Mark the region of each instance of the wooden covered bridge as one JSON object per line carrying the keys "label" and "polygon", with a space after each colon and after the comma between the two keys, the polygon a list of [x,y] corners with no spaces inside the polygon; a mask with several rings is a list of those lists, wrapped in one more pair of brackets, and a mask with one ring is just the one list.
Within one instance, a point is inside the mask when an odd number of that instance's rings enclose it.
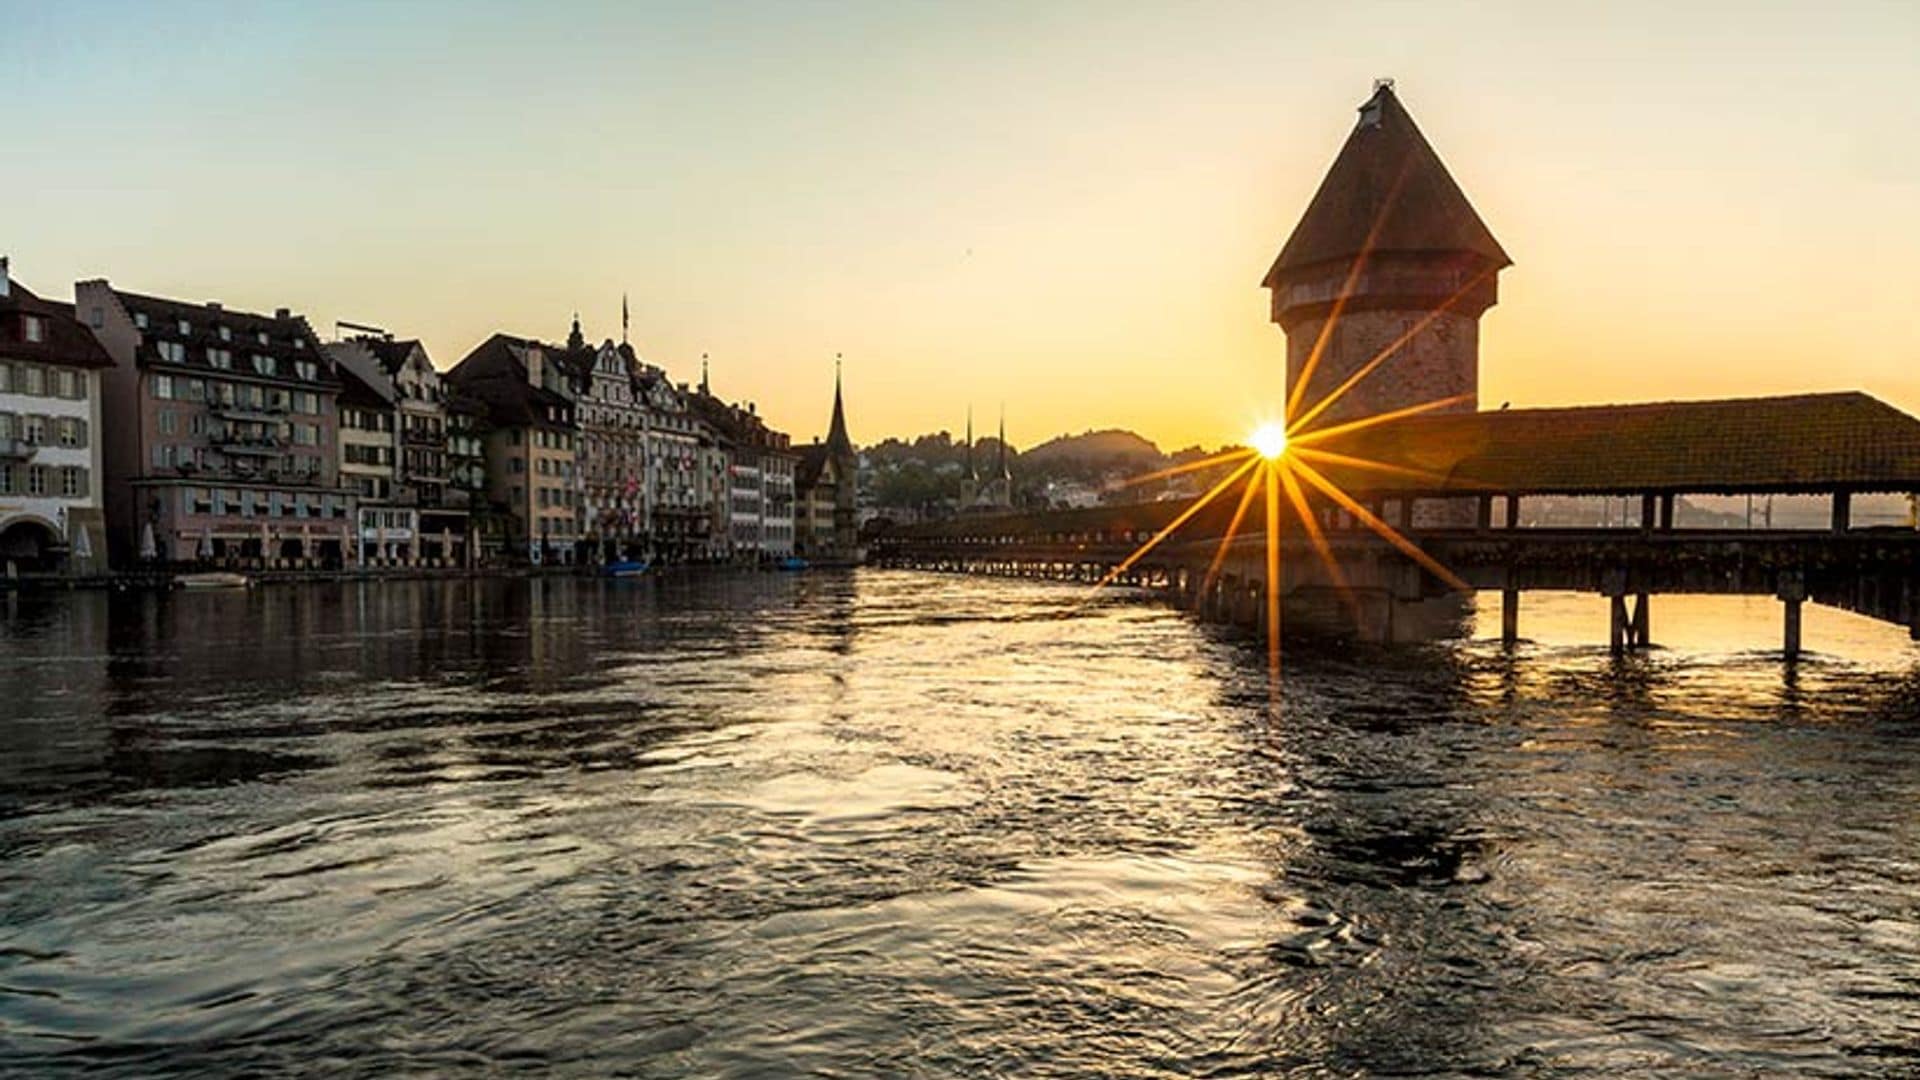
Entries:
{"label": "wooden covered bridge", "polygon": [[[1911,525],[1856,527],[1851,510],[1858,495],[1920,493],[1920,421],[1863,393],[1430,415],[1353,428],[1288,450],[1352,500],[1349,508],[1315,490],[1307,502],[1313,521],[1287,509],[1280,518],[1280,594],[1289,618],[1385,641],[1418,639],[1432,622],[1422,615],[1458,603],[1461,589],[1500,591],[1504,639],[1519,636],[1521,597],[1527,590],[1585,590],[1609,602],[1615,651],[1651,644],[1651,597],[1661,594],[1762,594],[1782,601],[1784,653],[1799,655],[1801,605],[1813,601],[1905,626],[1920,640],[1920,534]],[[1221,498],[1187,520],[1144,555],[1129,559],[1188,509],[1186,501],[955,519],[874,533],[869,558],[877,565],[1093,582],[1115,574],[1119,583],[1158,588],[1204,617],[1258,623],[1267,582],[1267,539],[1257,520],[1224,545],[1237,499]],[[1685,527],[1676,517],[1677,500],[1691,495],[1820,495],[1830,509],[1820,528]],[[1619,525],[1573,528],[1538,525],[1529,502],[1547,496],[1602,496],[1625,502]],[[1367,524],[1364,514],[1393,527],[1398,544]],[[1431,558],[1446,574],[1423,567],[1415,552]]]}

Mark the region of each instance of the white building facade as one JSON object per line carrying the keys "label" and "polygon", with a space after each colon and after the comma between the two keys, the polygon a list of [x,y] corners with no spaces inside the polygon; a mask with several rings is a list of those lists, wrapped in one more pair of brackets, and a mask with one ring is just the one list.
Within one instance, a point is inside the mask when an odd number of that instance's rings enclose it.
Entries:
{"label": "white building facade", "polygon": [[100,573],[106,569],[103,485],[99,441],[101,406],[99,371],[113,362],[86,328],[76,320],[71,306],[41,299],[11,279],[6,259],[0,259],[0,572]]}

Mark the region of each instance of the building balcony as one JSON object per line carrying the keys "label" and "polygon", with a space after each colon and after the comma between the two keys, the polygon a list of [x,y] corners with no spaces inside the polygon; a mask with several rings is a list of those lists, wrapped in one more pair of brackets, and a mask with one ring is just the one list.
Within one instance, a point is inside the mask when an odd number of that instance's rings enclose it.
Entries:
{"label": "building balcony", "polygon": [[264,406],[257,408],[228,404],[217,404],[212,407],[213,412],[224,419],[247,422],[264,422],[277,423],[289,413],[287,406]]}
{"label": "building balcony", "polygon": [[287,448],[287,442],[276,435],[245,435],[229,431],[216,431],[210,437],[210,443],[226,453],[239,455],[248,454],[279,454]]}
{"label": "building balcony", "polygon": [[0,460],[22,462],[31,460],[38,452],[39,444],[25,439],[17,438],[0,438]]}

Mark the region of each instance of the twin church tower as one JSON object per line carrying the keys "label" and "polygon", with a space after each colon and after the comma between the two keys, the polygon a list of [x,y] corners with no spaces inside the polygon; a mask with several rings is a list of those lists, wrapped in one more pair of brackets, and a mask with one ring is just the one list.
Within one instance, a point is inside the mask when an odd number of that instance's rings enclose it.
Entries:
{"label": "twin church tower", "polygon": [[[1353,384],[1312,426],[1458,397],[1457,412],[1478,408],[1478,318],[1497,301],[1497,273],[1512,263],[1397,98],[1390,80],[1382,80],[1359,110],[1358,121],[1262,284],[1271,291],[1272,319],[1286,331],[1288,389],[1299,401],[1296,418],[1347,383]],[[1320,352],[1303,392],[1294,391],[1316,349]]]}

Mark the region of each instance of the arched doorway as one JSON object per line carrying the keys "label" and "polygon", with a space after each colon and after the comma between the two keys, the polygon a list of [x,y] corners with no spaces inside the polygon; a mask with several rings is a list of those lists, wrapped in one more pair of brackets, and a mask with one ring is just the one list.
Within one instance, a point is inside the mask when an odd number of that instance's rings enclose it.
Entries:
{"label": "arched doorway", "polygon": [[0,563],[12,563],[20,572],[50,572],[58,569],[66,554],[66,547],[53,527],[39,519],[29,518],[17,518],[0,529]]}

